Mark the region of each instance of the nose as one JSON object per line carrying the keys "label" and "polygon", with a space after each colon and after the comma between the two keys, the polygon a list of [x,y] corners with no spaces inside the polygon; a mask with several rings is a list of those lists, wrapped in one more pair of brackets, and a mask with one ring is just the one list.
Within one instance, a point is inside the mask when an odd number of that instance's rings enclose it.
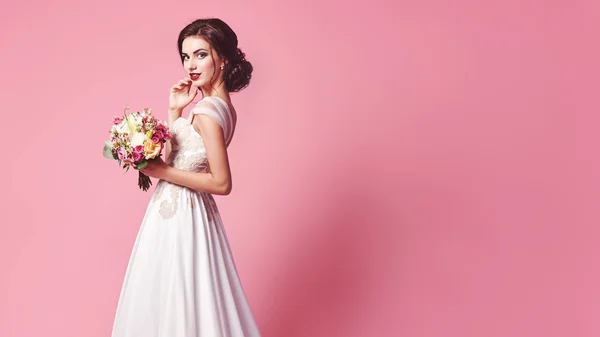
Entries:
{"label": "nose", "polygon": [[187,63],[187,70],[191,72],[192,71],[196,69],[197,69],[197,67],[193,61],[191,60],[190,59]]}
{"label": "nose", "polygon": [[197,68],[194,64],[190,62],[191,63],[187,65],[187,70],[191,72],[192,71],[196,69]]}

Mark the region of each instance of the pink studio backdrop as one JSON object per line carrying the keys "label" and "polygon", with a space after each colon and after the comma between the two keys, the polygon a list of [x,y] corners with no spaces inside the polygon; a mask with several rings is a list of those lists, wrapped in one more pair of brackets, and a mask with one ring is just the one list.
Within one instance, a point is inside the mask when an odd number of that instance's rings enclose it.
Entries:
{"label": "pink studio backdrop", "polygon": [[0,337],[109,336],[126,264],[150,194],[137,190],[135,173],[125,174],[101,155],[111,118],[128,105],[136,109],[150,107],[164,119],[169,87],[184,75],[177,56],[176,40],[179,30],[193,18],[220,16],[238,32],[241,47],[256,68],[250,88],[233,96],[240,119],[230,151],[234,183],[233,194],[217,199],[246,291],[264,337],[465,336],[599,336],[600,330],[599,214],[596,203],[600,194],[597,125],[599,3],[591,1],[415,2],[378,0],[346,3],[328,0],[291,3],[271,0],[214,2],[80,1],[3,2],[0,18],[1,57],[0,102],[4,148],[0,238]]}

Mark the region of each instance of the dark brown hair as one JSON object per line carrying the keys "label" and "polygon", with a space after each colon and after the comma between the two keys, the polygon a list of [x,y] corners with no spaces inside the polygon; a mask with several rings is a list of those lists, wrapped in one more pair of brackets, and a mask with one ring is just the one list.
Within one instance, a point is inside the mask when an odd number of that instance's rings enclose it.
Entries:
{"label": "dark brown hair", "polygon": [[230,92],[236,92],[241,90],[248,86],[250,81],[253,68],[252,64],[246,60],[245,55],[238,47],[238,41],[237,36],[233,30],[224,22],[217,18],[210,18],[206,19],[199,19],[194,21],[181,30],[178,39],[178,48],[182,63],[184,60],[182,54],[182,44],[185,38],[195,36],[203,37],[212,47],[221,58],[228,61],[224,66],[223,73],[223,77],[226,89]]}

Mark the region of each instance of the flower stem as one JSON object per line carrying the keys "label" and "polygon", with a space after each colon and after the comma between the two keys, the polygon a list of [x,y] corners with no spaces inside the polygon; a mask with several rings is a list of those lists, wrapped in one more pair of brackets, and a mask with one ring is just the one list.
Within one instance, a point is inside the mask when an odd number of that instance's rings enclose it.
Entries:
{"label": "flower stem", "polygon": [[144,175],[141,171],[137,171],[139,172],[138,185],[143,191],[147,191],[150,187],[152,184],[151,180],[148,176]]}

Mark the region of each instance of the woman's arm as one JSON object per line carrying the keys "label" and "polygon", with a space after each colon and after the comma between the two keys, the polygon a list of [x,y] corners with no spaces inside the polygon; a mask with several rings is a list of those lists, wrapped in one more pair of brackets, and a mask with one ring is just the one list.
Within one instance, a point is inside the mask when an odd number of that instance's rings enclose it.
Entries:
{"label": "woman's arm", "polygon": [[228,195],[231,191],[231,184],[224,180],[219,178],[220,177],[211,172],[207,173],[200,173],[183,170],[167,166],[161,179],[168,181],[172,183],[190,188],[201,192],[205,192],[216,195]]}

